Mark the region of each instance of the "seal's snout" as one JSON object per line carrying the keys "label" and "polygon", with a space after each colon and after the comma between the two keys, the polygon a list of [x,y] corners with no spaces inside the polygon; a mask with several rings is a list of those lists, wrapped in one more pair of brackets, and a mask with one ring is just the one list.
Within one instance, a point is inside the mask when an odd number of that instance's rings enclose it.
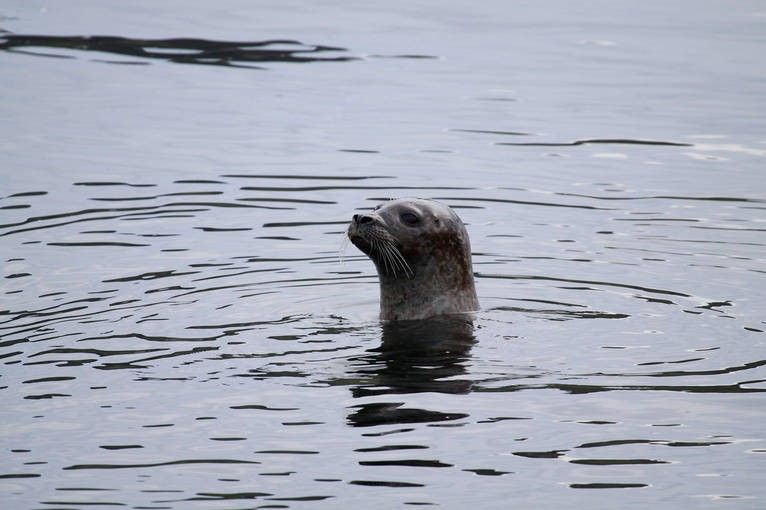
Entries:
{"label": "seal's snout", "polygon": [[375,220],[370,216],[362,214],[353,214],[351,222],[348,227],[347,234],[352,243],[365,253],[369,255],[371,247],[370,244],[370,230]]}
{"label": "seal's snout", "polygon": [[352,218],[353,218],[354,223],[355,223],[359,225],[364,225],[369,224],[373,222],[373,218],[369,216],[366,215],[354,214]]}
{"label": "seal's snout", "polygon": [[352,241],[352,242],[357,238],[361,237],[363,238],[367,236],[370,229],[375,221],[373,217],[365,214],[354,214],[348,228],[348,234]]}

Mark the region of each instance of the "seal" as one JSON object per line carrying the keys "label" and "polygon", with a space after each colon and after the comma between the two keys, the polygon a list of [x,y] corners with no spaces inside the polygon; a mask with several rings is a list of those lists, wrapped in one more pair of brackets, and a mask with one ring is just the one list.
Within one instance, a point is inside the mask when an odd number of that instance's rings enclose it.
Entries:
{"label": "seal", "polygon": [[469,235],[458,215],[448,206],[432,200],[408,198],[389,201],[379,205],[371,213],[354,215],[347,232],[350,241],[373,261],[376,267],[380,284],[380,318],[385,321],[398,320],[418,320],[439,315],[474,311],[479,308],[473,276]]}

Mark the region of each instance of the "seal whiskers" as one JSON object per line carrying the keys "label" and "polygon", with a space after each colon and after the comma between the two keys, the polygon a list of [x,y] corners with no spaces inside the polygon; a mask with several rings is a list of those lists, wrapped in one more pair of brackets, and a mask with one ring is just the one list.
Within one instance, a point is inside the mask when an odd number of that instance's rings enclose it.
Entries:
{"label": "seal whiskers", "polygon": [[376,252],[383,264],[384,269],[387,274],[392,274],[395,278],[399,276],[397,270],[401,270],[406,278],[411,278],[414,274],[411,268],[397,247],[393,236],[384,228],[375,224],[368,230],[368,240],[371,246],[371,251]]}
{"label": "seal whiskers", "polygon": [[388,246],[389,253],[393,262],[398,265],[402,270],[407,278],[414,278],[414,273],[409,265],[397,247],[391,242]]}
{"label": "seal whiskers", "polygon": [[338,256],[339,262],[342,266],[345,261],[344,256],[345,258],[345,252],[347,248],[350,241],[348,235],[343,235],[338,250]]}

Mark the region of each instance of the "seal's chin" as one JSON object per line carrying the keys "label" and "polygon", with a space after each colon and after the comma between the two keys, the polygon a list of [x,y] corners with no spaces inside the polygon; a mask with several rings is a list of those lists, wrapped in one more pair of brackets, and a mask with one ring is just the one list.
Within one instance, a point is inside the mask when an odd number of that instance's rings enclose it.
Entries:
{"label": "seal's chin", "polygon": [[351,223],[348,228],[347,235],[352,244],[369,257],[371,257],[372,245],[361,230],[355,223]]}
{"label": "seal's chin", "polygon": [[351,243],[364,253],[369,257],[372,257],[372,246],[370,242],[362,236],[357,233],[353,233],[353,234],[349,232],[348,236]]}
{"label": "seal's chin", "polygon": [[348,238],[354,245],[374,262],[380,275],[396,278],[414,278],[414,272],[403,256],[393,236],[381,228],[369,228],[364,226],[360,227],[352,223],[347,232]]}

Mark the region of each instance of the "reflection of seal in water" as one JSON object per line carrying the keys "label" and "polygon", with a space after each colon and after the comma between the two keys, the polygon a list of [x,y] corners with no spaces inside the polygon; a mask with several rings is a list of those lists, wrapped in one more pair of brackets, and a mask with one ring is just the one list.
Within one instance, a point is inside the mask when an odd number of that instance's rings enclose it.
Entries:
{"label": "reflection of seal in water", "polygon": [[420,199],[398,199],[379,205],[372,213],[354,215],[348,230],[350,241],[374,261],[380,280],[381,310],[380,315],[382,320],[414,320],[444,314],[473,311],[479,308],[473,278],[469,237],[462,222],[452,209],[435,201]]}

